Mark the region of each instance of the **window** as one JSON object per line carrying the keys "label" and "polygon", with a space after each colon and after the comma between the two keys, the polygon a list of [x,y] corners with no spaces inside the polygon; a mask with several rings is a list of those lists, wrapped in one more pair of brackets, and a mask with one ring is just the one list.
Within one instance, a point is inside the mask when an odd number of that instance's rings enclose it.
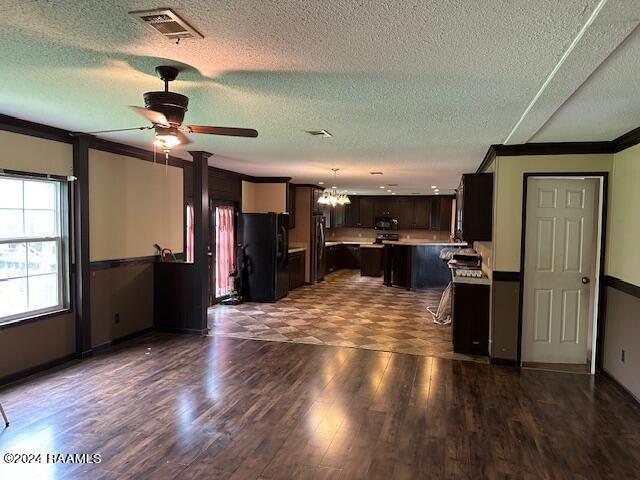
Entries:
{"label": "window", "polygon": [[12,176],[0,176],[0,324],[64,309],[68,306],[68,223],[67,219],[68,205],[67,183],[49,179],[34,179]]}

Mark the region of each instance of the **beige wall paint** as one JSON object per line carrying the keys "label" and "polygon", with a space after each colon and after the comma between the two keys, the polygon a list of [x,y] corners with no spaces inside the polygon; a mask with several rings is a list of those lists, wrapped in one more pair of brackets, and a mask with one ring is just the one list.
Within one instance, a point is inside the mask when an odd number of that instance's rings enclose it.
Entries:
{"label": "beige wall paint", "polygon": [[[11,375],[50,362],[63,358],[75,352],[75,320],[74,311],[23,324],[0,330],[0,377]],[[0,131],[0,168],[26,172],[68,176],[73,174],[72,146],[68,144],[10,132]]]}
{"label": "beige wall paint", "polygon": [[[114,268],[91,271],[91,334],[92,346],[97,346],[153,326],[153,272],[154,266],[150,263],[131,265]],[[120,315],[120,323],[115,323],[115,313]]]}
{"label": "beige wall paint", "polygon": [[540,155],[528,156],[496,157],[494,203],[493,237],[494,255],[494,270],[499,271],[520,271],[520,265],[523,178],[525,172],[612,172],[613,154],[593,154],[591,155]]}
{"label": "beige wall paint", "polygon": [[287,212],[286,191],[287,183],[257,183],[242,181],[242,213],[266,213],[270,212],[281,213]]}
{"label": "beige wall paint", "polygon": [[0,330],[0,378],[69,356],[75,352],[75,316],[73,312],[39,320]]}
{"label": "beige wall paint", "polygon": [[90,229],[90,252],[92,261],[150,256],[155,254],[154,242],[176,253],[183,252],[183,175],[182,169],[91,149],[89,155]]}
{"label": "beige wall paint", "polygon": [[[606,316],[603,362],[604,369],[629,390],[640,401],[640,350],[640,323],[637,313],[640,309],[640,299],[613,288],[607,287]],[[625,352],[625,363],[621,359],[621,352],[624,348]]]}
{"label": "beige wall paint", "polygon": [[610,177],[609,222],[607,233],[606,275],[607,274],[640,287],[640,255],[637,248],[637,242],[640,235],[640,215],[636,209],[640,203],[640,144],[613,155],[613,171]]}
{"label": "beige wall paint", "polygon": [[73,175],[73,166],[72,145],[60,142],[10,132],[0,131],[0,168],[33,173],[42,173],[55,175],[68,176]]}

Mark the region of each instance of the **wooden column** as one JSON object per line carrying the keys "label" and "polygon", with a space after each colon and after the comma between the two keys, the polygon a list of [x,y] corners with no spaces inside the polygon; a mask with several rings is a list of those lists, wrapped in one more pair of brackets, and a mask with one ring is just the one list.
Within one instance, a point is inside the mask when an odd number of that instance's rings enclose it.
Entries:
{"label": "wooden column", "polygon": [[212,153],[200,151],[190,151],[193,158],[193,190],[194,212],[194,265],[195,269],[194,290],[194,303],[191,322],[195,329],[205,333],[207,329],[207,311],[209,304],[209,262],[210,230],[208,159]]}
{"label": "wooden column", "polygon": [[75,269],[74,281],[75,291],[74,305],[76,324],[76,352],[81,358],[90,354],[92,349],[91,342],[90,281],[89,204],[89,175],[88,154],[90,137],[83,135],[73,137],[73,174],[76,178],[73,184],[74,221]]}

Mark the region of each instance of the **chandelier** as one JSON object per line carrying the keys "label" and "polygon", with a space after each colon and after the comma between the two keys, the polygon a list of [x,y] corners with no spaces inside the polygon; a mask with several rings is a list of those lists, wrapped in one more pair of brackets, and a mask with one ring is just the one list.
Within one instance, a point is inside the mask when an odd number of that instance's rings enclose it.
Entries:
{"label": "chandelier", "polygon": [[322,196],[317,201],[318,204],[327,205],[334,207],[341,205],[351,204],[349,197],[344,193],[337,192],[336,179],[338,168],[333,168],[332,170],[334,174],[334,184],[330,190],[325,190]]}

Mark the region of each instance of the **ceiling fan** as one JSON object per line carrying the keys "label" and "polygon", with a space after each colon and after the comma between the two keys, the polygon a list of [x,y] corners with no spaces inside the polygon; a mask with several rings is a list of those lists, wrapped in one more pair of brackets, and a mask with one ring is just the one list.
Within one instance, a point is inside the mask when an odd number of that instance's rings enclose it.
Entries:
{"label": "ceiling fan", "polygon": [[169,83],[175,80],[180,72],[177,68],[170,66],[157,66],[155,71],[164,83],[164,91],[153,91],[144,93],[145,107],[131,106],[129,107],[152,123],[148,126],[91,132],[87,132],[93,134],[140,130],[155,130],[154,145],[160,148],[167,154],[174,146],[188,144],[192,142],[184,133],[218,135],[254,138],[258,136],[258,132],[253,129],[213,126],[191,125],[183,125],[184,116],[187,110],[189,100],[187,96],[174,92],[169,92]]}

